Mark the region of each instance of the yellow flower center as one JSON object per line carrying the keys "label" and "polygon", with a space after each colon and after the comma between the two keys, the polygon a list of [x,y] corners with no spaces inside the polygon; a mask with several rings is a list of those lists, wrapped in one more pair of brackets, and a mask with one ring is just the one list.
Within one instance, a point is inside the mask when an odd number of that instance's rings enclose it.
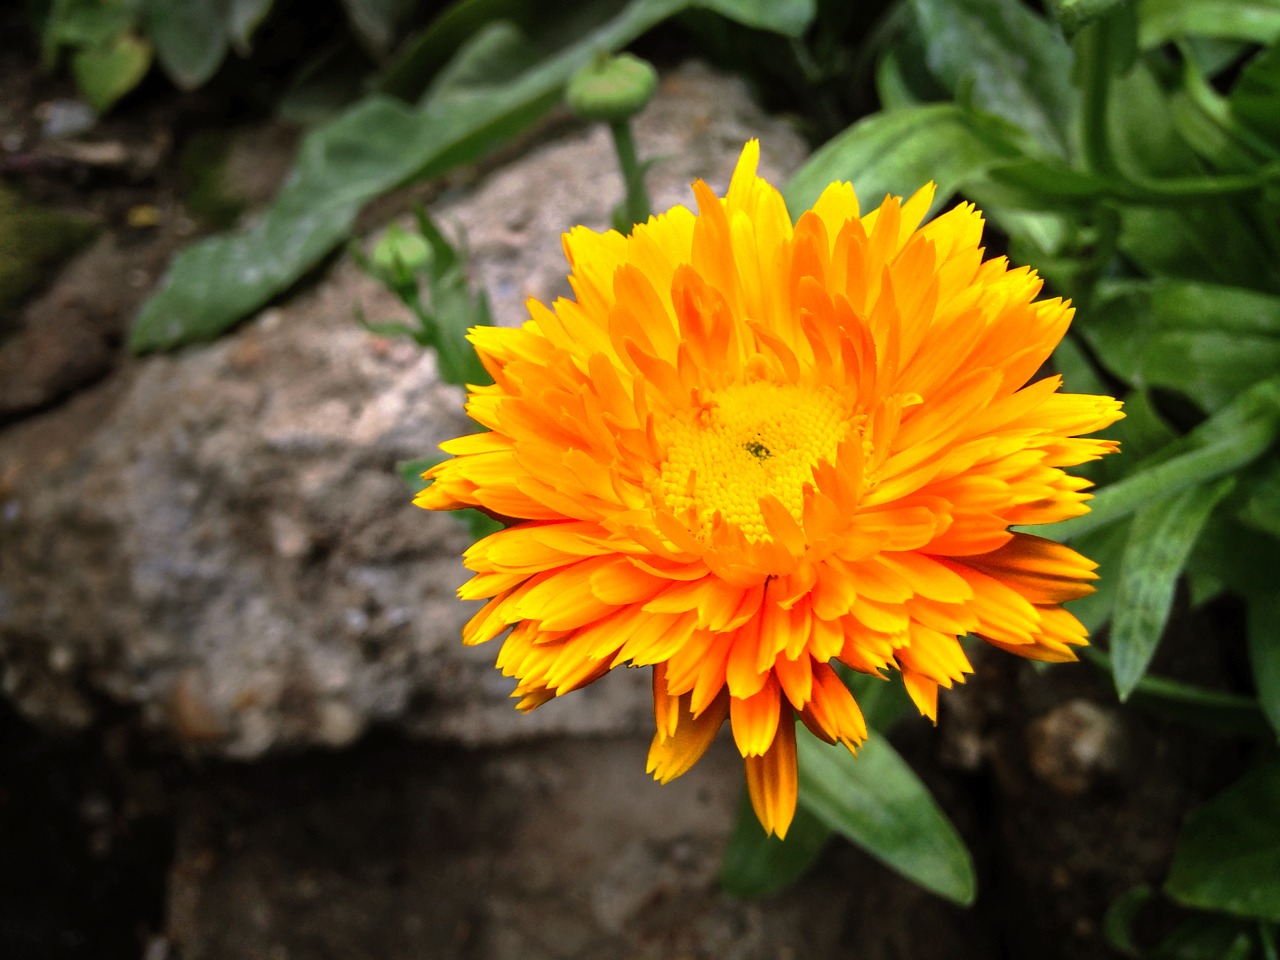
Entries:
{"label": "yellow flower center", "polygon": [[773,495],[799,522],[802,517],[804,485],[812,483],[813,470],[821,461],[833,459],[838,446],[851,427],[846,406],[835,392],[804,386],[758,381],[734,384],[714,392],[699,392],[693,410],[669,424],[667,455],[661,466],[658,488],[660,500],[679,517],[692,520],[695,534],[707,534],[717,513],[755,543],[768,535],[759,503],[762,497]]}

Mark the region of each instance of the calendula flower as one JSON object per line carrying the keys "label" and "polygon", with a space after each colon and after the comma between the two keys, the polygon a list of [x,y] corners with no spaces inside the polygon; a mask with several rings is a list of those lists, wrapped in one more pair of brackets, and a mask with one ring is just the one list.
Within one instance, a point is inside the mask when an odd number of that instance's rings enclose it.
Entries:
{"label": "calendula flower", "polygon": [[1117,400],[1060,393],[1058,376],[1028,383],[1068,328],[1072,310],[1059,299],[1033,302],[1042,285],[1033,271],[982,258],[980,213],[966,203],[920,226],[933,198],[933,185],[862,216],[852,186],[836,182],[794,224],[778,191],[757,176],[758,144],[748,142],[723,200],[702,182],[693,184],[698,213],[678,206],[623,235],[576,228],[564,237],[574,298],[529,305],[531,317],[520,329],[478,328],[470,336],[494,384],[471,388],[467,411],[486,430],[442,445],[452,457],[432,469],[417,503],[427,509],[481,508],[511,523],[466,551],[465,563],[475,574],[459,595],[488,601],[464,629],[465,643],[479,644],[507,633],[497,660],[525,710],[586,684],[621,665],[652,666],[656,728],[647,767],[663,783],[690,769],[728,718],[756,813],[765,829],[784,836],[797,804],[796,717],[817,737],[854,749],[867,734],[860,710],[832,664],[871,674],[897,668],[919,711],[934,719],[938,692],[972,671],[958,638],[970,633],[1013,653],[1041,660],[1069,660],[1087,632],[1060,604],[1091,592],[1094,564],[1065,546],[1008,528],[1056,521],[1086,512],[1087,482],[1060,469],[1113,451],[1113,441],[1079,438],[1121,417]]}

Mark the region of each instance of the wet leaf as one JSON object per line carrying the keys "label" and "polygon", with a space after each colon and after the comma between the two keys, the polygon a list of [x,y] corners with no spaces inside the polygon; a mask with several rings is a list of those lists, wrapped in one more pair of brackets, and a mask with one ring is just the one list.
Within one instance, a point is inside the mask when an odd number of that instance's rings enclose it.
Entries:
{"label": "wet leaf", "polygon": [[972,903],[977,889],[972,859],[962,840],[921,781],[883,737],[874,737],[864,742],[856,758],[842,747],[832,747],[811,736],[797,737],[801,804],[829,827],[862,848],[883,863],[928,890],[964,906]]}
{"label": "wet leaf", "polygon": [[1280,817],[1276,817],[1276,798],[1280,796],[1280,763],[1273,761],[1259,767],[1191,814],[1183,829],[1165,887],[1167,894],[1187,906],[1271,921],[1280,921]]}

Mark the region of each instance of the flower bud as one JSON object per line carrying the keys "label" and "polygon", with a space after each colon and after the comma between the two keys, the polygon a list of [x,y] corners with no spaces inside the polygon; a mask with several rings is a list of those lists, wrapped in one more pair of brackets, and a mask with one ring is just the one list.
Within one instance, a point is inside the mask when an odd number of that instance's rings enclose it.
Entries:
{"label": "flower bud", "polygon": [[373,251],[372,260],[373,269],[377,276],[393,287],[409,286],[415,283],[415,275],[432,259],[432,251],[422,236],[407,231],[393,223]]}
{"label": "flower bud", "polygon": [[582,119],[614,123],[625,120],[638,113],[652,99],[657,87],[657,72],[649,62],[626,53],[615,56],[602,52],[578,71],[570,81],[566,93],[566,99],[571,110]]}

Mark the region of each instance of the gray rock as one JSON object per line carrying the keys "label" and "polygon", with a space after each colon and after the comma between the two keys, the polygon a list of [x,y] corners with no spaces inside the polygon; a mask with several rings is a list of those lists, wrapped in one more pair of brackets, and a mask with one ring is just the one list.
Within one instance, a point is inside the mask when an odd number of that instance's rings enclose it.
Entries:
{"label": "gray rock", "polygon": [[[284,746],[345,745],[374,723],[473,745],[558,733],[623,734],[651,729],[647,671],[624,671],[524,718],[511,709],[509,682],[491,668],[497,645],[467,650],[457,638],[469,611],[453,594],[466,575],[457,559],[469,540],[455,519],[417,511],[395,470],[396,462],[427,455],[439,441],[468,431],[458,391],[437,381],[433,357],[409,343],[373,338],[352,320],[356,303],[374,320],[398,315],[392,299],[344,259],[314,286],[213,344],[133,363],[103,385],[0,433],[0,637],[4,692],[25,715],[52,727],[83,727],[110,701],[138,707],[145,723],[206,751],[245,759]],[[578,223],[604,228],[622,190],[606,132],[591,128],[533,149],[464,194],[447,197],[434,213],[465,232],[475,271],[491,293],[499,323],[521,323],[527,295],[547,299],[568,291],[559,233]],[[673,73],[637,127],[643,152],[662,158],[649,177],[657,208],[691,200],[687,183],[700,175],[722,191],[745,138],[762,138],[764,174],[778,181],[800,162],[804,145],[784,124],[761,114],[738,83],[691,66]]]}

